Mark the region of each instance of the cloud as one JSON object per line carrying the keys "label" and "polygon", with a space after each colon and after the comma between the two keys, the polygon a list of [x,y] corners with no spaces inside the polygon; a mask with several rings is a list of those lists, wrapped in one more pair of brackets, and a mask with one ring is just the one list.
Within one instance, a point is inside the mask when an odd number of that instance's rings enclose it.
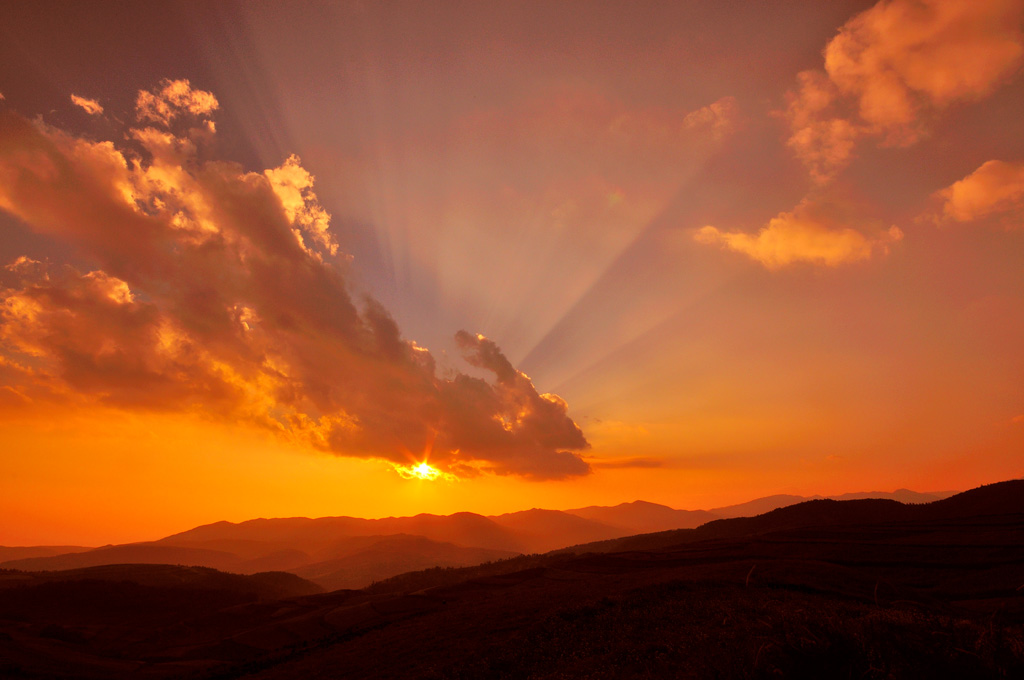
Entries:
{"label": "cloud", "polygon": [[449,412],[460,416],[448,423],[448,430],[453,437],[452,447],[461,442],[474,442],[477,447],[489,449],[493,460],[507,462],[531,475],[539,476],[542,471],[533,467],[533,463],[544,451],[555,451],[554,455],[544,455],[545,464],[554,466],[562,476],[585,474],[590,467],[575,454],[557,449],[586,449],[588,444],[581,430],[569,416],[567,403],[555,394],[539,394],[528,376],[514,368],[494,342],[479,334],[474,335],[462,330],[454,338],[469,363],[494,374],[499,390],[493,390],[487,382],[467,376],[460,376],[442,387],[442,401],[449,406]]}
{"label": "cloud", "polygon": [[126,132],[135,149],[128,153],[110,141],[91,142],[8,111],[0,112],[0,206],[34,230],[73,246],[91,266],[82,269],[20,257],[0,271],[0,384],[4,398],[109,404],[120,408],[202,413],[204,417],[253,423],[286,437],[338,455],[384,459],[402,467],[424,460],[448,475],[511,474],[546,480],[585,474],[591,470],[577,452],[590,446],[560,397],[539,393],[529,378],[509,363],[493,341],[464,331],[455,337],[468,362],[490,378],[451,371],[439,376],[432,353],[404,337],[387,311],[372,298],[357,304],[348,290],[328,214],[313,193],[314,180],[295,155],[264,172],[248,172],[235,163],[200,159],[205,136],[168,131],[167,126],[183,117],[207,116],[217,107],[214,95],[192,90],[187,81],[165,81],[155,91],[139,93],[137,112],[141,125]]}
{"label": "cloud", "polygon": [[981,99],[1014,74],[1024,59],[1024,39],[1021,28],[1024,6],[1016,0],[885,0],[850,19],[824,49],[824,71],[810,71],[799,74],[799,91],[790,94],[786,113],[791,126],[790,146],[820,184],[828,181],[850,161],[857,140],[869,136],[879,138],[884,145],[903,146],[917,142],[926,132],[927,122],[935,113],[956,102]]}
{"label": "cloud", "polygon": [[713,226],[705,226],[695,232],[694,239],[698,242],[745,254],[770,269],[777,269],[800,262],[804,262],[827,266],[833,266],[870,259],[876,253],[888,253],[890,245],[903,239],[902,231],[895,226],[875,236],[867,236],[860,231],[847,227],[825,207],[805,200],[791,212],[784,212],[769,221],[767,225],[753,235],[742,232],[724,232]]}
{"label": "cloud", "polygon": [[857,140],[863,133],[863,128],[833,112],[833,105],[837,98],[837,90],[822,72],[806,71],[797,75],[800,87],[796,94],[790,93],[787,114],[792,129],[787,144],[805,164],[813,180],[819,184],[827,183],[852,157]]}
{"label": "cloud", "polygon": [[60,382],[75,393],[96,395],[113,405],[135,408],[157,407],[166,409],[201,408],[227,414],[240,399],[228,366],[218,366],[211,355],[181,331],[155,304],[137,300],[124,281],[98,271],[82,274],[69,267],[26,280],[22,288],[4,291],[0,314],[3,324],[0,340],[21,353],[60,366]]}
{"label": "cloud", "polygon": [[97,101],[72,94],[70,98],[73,104],[84,110],[88,115],[99,115],[103,113],[104,109]]}
{"label": "cloud", "polygon": [[210,92],[192,89],[190,81],[186,79],[174,80],[165,79],[153,91],[139,91],[136,101],[136,112],[139,120],[160,123],[168,127],[174,119],[184,115],[196,117],[207,117],[220,107],[215,96]]}
{"label": "cloud", "polygon": [[961,222],[968,222],[999,214],[1008,214],[1012,217],[1014,226],[1021,227],[1024,216],[1024,163],[1013,163],[996,160],[989,160],[965,178],[936,193],[936,197],[944,201],[942,208],[942,214],[945,219]]}
{"label": "cloud", "polygon": [[301,166],[301,160],[295,155],[291,155],[281,167],[265,170],[264,175],[269,179],[274,192],[280,199],[286,215],[291,222],[299,224],[302,230],[331,255],[336,255],[338,248],[329,231],[330,215],[321,207],[313,190],[314,177]]}
{"label": "cloud", "polygon": [[712,132],[712,136],[718,139],[725,137],[734,130],[738,116],[738,108],[734,97],[728,96],[715,101],[711,104],[691,112],[683,118],[683,127],[687,129],[707,128]]}
{"label": "cloud", "polygon": [[665,459],[640,457],[624,457],[626,458],[604,459],[592,459],[588,462],[595,468],[606,469],[652,469],[668,467],[668,463]]}

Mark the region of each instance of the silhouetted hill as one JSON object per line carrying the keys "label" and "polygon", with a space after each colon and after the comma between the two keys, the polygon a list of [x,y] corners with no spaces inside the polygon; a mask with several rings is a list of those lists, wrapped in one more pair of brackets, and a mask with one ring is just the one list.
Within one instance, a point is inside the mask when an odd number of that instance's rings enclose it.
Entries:
{"label": "silhouetted hill", "polygon": [[389,536],[359,537],[348,540],[345,551],[339,550],[338,556],[328,560],[304,565],[295,569],[295,573],[320,585],[329,590],[362,588],[376,581],[385,579],[402,573],[434,567],[463,567],[515,556],[513,552],[466,547],[431,540],[424,537],[400,534]]}
{"label": "silhouetted hill", "polygon": [[704,540],[735,538],[804,527],[835,526],[983,515],[998,515],[1024,512],[1024,480],[1013,480],[985,486],[924,505],[906,505],[894,500],[878,499],[840,500],[818,499],[785,506],[757,516],[715,520],[694,529],[675,530],[621,538],[575,547],[571,551],[588,550],[603,552],[663,549],[674,545]]}
{"label": "silhouetted hill", "polygon": [[164,564],[112,564],[85,568],[55,571],[22,572],[15,570],[0,570],[0,589],[18,586],[33,586],[46,583],[92,581],[126,583],[155,588],[186,588],[200,590],[232,591],[253,595],[262,600],[308,595],[323,592],[323,588],[293,574],[282,572],[266,572],[249,575],[232,574],[204,567],[188,567]]}
{"label": "silhouetted hill", "polygon": [[905,489],[899,489],[893,492],[860,492],[843,494],[829,497],[834,500],[881,499],[895,500],[905,504],[918,504],[929,503],[949,497],[958,493],[954,491],[932,492],[923,493]]}
{"label": "silhouetted hill", "polygon": [[[648,543],[643,549],[596,552],[589,546],[458,569],[434,569],[402,575],[360,591],[345,590],[275,600],[247,577],[174,567],[122,566],[60,574],[0,571],[0,676],[60,678],[256,678],[524,678],[942,677],[997,678],[1024,677],[1024,599],[1020,594],[1024,564],[1024,481],[986,486],[930,505],[904,505],[891,500],[811,501],[749,518],[715,521],[698,528],[622,539]],[[675,544],[657,547],[651,542],[673,538]]]}
{"label": "silhouetted hill", "polygon": [[821,497],[810,498],[796,495],[779,494],[756,499],[744,503],[714,508],[707,511],[719,518],[749,517],[765,513],[775,509],[815,499]]}
{"label": "silhouetted hill", "polygon": [[528,546],[528,552],[545,552],[568,545],[591,542],[623,535],[624,529],[611,526],[603,523],[564,512],[552,510],[533,509],[496,516],[491,516],[490,519],[514,533],[524,545]]}
{"label": "silhouetted hill", "polygon": [[42,546],[14,547],[0,546],[0,563],[16,560],[38,557],[47,557],[55,555],[86,551],[94,548],[78,546]]}
{"label": "silhouetted hill", "polygon": [[[607,541],[593,550],[657,549],[678,542],[698,540],[723,531],[722,537],[780,528],[780,522],[793,526],[840,521],[829,509],[834,501],[740,524],[715,524],[715,515],[747,512],[755,508],[781,505],[802,508],[804,504],[790,505],[795,496],[774,496],[709,512],[680,510],[641,501],[610,507],[593,506],[564,512],[538,509],[487,517],[472,513],[367,519],[347,517],[257,519],[239,523],[218,522],[153,541],[54,554],[59,548],[6,548],[22,558],[0,562],[0,567],[27,570],[54,570],[123,563],[191,565],[247,574],[265,571],[286,571],[310,577],[326,587],[360,587],[405,571],[432,566],[458,566],[477,561],[491,561],[511,554],[544,552],[571,545]],[[712,526],[692,535],[661,531],[697,526],[710,520]],[[932,495],[900,490],[886,495],[919,500]],[[380,536],[421,536],[422,542],[402,539],[382,543]],[[852,507],[844,506],[842,512],[855,512]],[[800,518],[806,511],[812,518]],[[859,512],[873,506],[869,502]]]}
{"label": "silhouetted hill", "polygon": [[909,507],[894,500],[876,499],[866,499],[842,501],[827,499],[818,499],[780,508],[758,516],[716,520],[699,527],[694,531],[702,538],[729,538],[802,527],[819,526],[838,526],[853,524],[897,521],[908,518],[912,512]]}
{"label": "silhouetted hill", "polygon": [[459,545],[520,552],[526,548],[516,536],[490,519],[474,513],[462,512],[446,516],[422,514],[411,517],[391,517],[379,519],[364,519],[348,517],[257,519],[238,523],[222,522],[206,525],[161,539],[159,543],[174,545],[192,545],[200,541],[209,546],[211,541],[257,541],[307,551],[324,548],[341,537],[405,534],[418,535],[435,540]]}
{"label": "silhouetted hill", "polygon": [[[104,566],[53,572],[0,572],[0,619],[42,624],[90,626],[95,625],[163,625],[241,604],[321,593],[324,589],[292,574],[269,573],[246,576],[221,572],[207,568],[133,564]],[[78,636],[85,640],[89,633],[83,629]]]}
{"label": "silhouetted hill", "polygon": [[179,564],[225,570],[237,570],[242,562],[236,555],[224,551],[153,544],[152,543],[109,546],[86,551],[45,557],[37,557],[5,562],[0,566],[4,568],[37,571],[74,569],[113,564]]}
{"label": "silhouetted hill", "polygon": [[1024,480],[1012,480],[986,485],[963,492],[921,507],[918,511],[922,516],[937,519],[942,518],[993,515],[1024,512]]}
{"label": "silhouetted hill", "polygon": [[566,513],[593,520],[627,531],[633,534],[654,532],[674,529],[693,528],[721,516],[708,511],[698,510],[694,511],[678,510],[662,505],[641,501],[635,501],[610,507],[596,506],[567,510]]}
{"label": "silhouetted hill", "polygon": [[[755,516],[780,508],[811,500],[819,500],[827,498],[819,495],[809,497],[794,495],[780,494],[761,498],[739,504],[715,508],[707,511],[715,517],[709,519],[723,519]],[[882,499],[893,500],[906,504],[928,503],[946,498],[957,493],[953,491],[935,492],[917,492],[905,489],[899,489],[893,492],[874,491],[870,492],[856,492],[826,497],[832,500]]]}

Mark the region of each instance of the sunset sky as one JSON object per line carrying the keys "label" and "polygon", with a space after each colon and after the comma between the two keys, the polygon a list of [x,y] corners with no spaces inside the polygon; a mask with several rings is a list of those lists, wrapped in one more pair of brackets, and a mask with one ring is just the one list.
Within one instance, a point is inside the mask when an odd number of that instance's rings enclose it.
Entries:
{"label": "sunset sky", "polygon": [[[156,538],[206,522],[282,516],[379,516],[609,505],[641,499],[687,509],[708,508],[777,493],[826,494],[875,490],[955,490],[1024,475],[1024,4],[1021,0],[919,0],[807,2],[21,2],[2,0],[0,12],[0,545],[99,544]],[[416,479],[412,467],[426,461],[438,472],[433,480]]]}

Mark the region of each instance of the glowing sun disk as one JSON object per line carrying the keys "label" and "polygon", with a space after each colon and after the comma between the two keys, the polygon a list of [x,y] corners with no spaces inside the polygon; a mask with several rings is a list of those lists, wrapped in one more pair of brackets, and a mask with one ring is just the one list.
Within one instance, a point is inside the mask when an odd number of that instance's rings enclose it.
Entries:
{"label": "glowing sun disk", "polygon": [[448,479],[449,475],[434,467],[424,461],[412,466],[394,465],[395,470],[402,477],[406,479],[416,479],[429,481],[433,481],[442,477]]}

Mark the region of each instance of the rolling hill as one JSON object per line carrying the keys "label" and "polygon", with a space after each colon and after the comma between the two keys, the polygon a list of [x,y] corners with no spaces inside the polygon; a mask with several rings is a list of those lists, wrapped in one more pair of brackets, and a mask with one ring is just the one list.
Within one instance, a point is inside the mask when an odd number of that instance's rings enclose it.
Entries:
{"label": "rolling hill", "polygon": [[[535,509],[485,517],[468,511],[445,516],[428,514],[372,519],[345,517],[255,519],[238,523],[222,521],[198,527],[154,541],[101,547],[92,549],[75,547],[0,548],[0,568],[35,571],[74,569],[113,564],[174,564],[205,567],[247,575],[265,571],[286,571],[311,579],[326,588],[358,588],[406,571],[430,567],[460,567],[519,554],[539,553],[599,541],[611,541],[608,549],[627,544],[631,535],[690,529],[723,518],[791,505],[802,499],[796,496],[775,496],[710,511],[688,511],[640,501],[609,507],[593,506],[563,511]],[[901,490],[893,493],[854,494],[850,496],[884,496],[918,500],[942,496]]]}
{"label": "rolling hill", "polygon": [[1024,672],[1024,480],[983,487],[926,505],[905,505],[892,500],[810,501],[751,518],[714,521],[697,528],[632,537],[633,548],[608,550],[608,541],[542,555],[529,555],[462,569],[436,569],[404,574],[365,589],[302,595],[312,587],[291,575],[279,597],[250,584],[256,578],[174,567],[129,566],[44,574],[0,572],[0,673],[7,677],[98,678],[217,678],[402,678],[731,677],[1021,677]]}

